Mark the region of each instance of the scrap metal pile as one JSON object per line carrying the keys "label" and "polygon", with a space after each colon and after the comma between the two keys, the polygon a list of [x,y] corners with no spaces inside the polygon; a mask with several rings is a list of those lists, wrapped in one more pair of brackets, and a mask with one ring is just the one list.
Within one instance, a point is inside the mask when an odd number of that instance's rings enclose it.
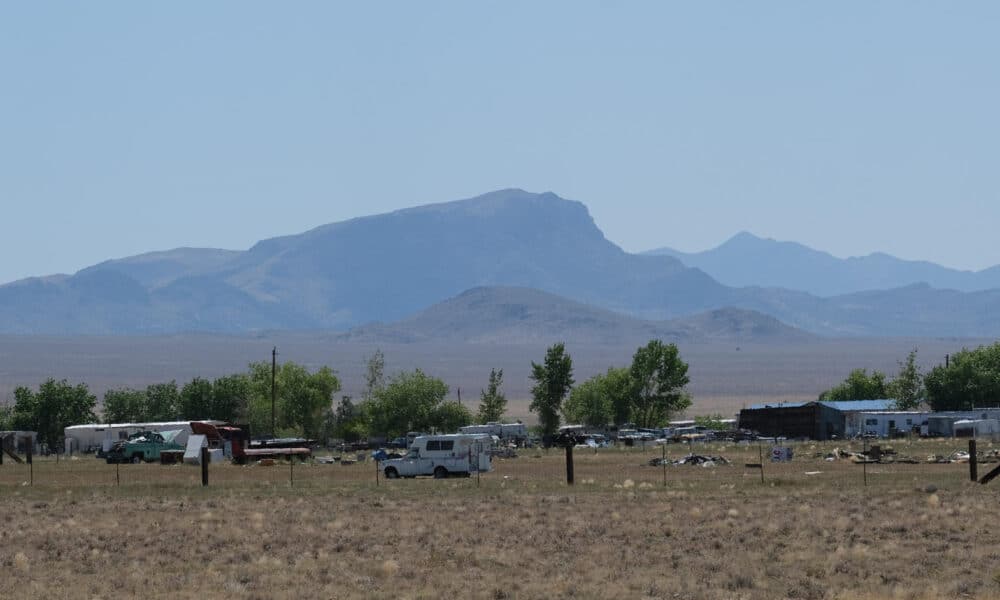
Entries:
{"label": "scrap metal pile", "polygon": [[[875,447],[865,452],[857,452],[836,448],[827,454],[819,453],[815,454],[813,458],[822,458],[828,461],[847,460],[859,464],[915,464],[928,463],[935,464],[968,463],[970,456],[968,452],[959,450],[947,455],[931,455],[922,460],[912,456],[900,455],[892,447],[879,448]],[[996,449],[977,453],[977,462],[982,463],[1000,462],[1000,450]]]}
{"label": "scrap metal pile", "polygon": [[707,467],[713,467],[719,465],[726,465],[730,464],[728,459],[721,456],[690,454],[675,460],[660,458],[654,458],[649,461],[649,466],[679,466],[683,465]]}

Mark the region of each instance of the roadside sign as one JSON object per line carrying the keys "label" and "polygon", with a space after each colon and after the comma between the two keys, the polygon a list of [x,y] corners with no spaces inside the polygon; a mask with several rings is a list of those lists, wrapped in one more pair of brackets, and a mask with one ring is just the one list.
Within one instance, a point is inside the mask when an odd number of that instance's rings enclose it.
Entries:
{"label": "roadside sign", "polygon": [[771,462],[790,462],[793,457],[793,449],[790,447],[776,447],[771,447]]}

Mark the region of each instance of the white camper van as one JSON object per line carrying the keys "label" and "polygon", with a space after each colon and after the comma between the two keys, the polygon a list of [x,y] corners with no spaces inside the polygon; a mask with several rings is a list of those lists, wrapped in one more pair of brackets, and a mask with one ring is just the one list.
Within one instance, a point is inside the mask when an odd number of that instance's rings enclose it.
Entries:
{"label": "white camper van", "polygon": [[493,445],[491,436],[482,434],[450,434],[448,435],[428,435],[415,437],[405,457],[382,461],[381,466],[386,478],[413,477],[420,475],[431,475],[438,479],[450,476],[462,476],[466,477],[475,472],[487,472],[492,470],[492,463],[488,452]]}

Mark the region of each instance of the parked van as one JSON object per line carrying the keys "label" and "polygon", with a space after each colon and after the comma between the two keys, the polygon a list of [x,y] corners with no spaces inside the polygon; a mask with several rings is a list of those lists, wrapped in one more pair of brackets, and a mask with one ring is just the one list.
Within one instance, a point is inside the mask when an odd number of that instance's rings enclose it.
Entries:
{"label": "parked van", "polygon": [[385,477],[391,479],[402,477],[415,477],[419,475],[428,475],[438,478],[453,476],[467,476],[475,472],[487,472],[492,470],[492,464],[489,452],[493,445],[493,436],[481,434],[451,434],[447,435],[425,435],[414,438],[406,455],[401,458],[385,460],[381,464]]}

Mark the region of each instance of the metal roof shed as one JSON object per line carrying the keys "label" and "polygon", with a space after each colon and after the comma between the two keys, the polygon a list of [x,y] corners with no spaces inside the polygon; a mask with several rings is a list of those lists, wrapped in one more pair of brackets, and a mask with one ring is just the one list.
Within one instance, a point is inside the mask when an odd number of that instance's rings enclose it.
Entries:
{"label": "metal roof shed", "polygon": [[821,402],[814,401],[802,403],[789,403],[773,405],[759,405],[740,411],[738,427],[755,431],[761,435],[771,437],[804,438],[823,440],[844,436],[844,418],[842,412]]}

